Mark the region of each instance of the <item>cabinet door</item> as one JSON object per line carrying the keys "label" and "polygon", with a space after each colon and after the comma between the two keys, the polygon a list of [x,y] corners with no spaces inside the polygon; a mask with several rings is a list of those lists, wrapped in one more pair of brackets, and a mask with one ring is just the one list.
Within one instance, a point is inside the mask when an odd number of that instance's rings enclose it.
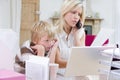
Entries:
{"label": "cabinet door", "polygon": [[32,29],[33,24],[39,20],[39,14],[38,16],[37,11],[39,11],[39,4],[40,4],[39,0],[22,0],[22,8],[21,21],[20,36],[20,45],[25,41],[29,39],[30,39],[31,33],[30,32],[31,27]]}

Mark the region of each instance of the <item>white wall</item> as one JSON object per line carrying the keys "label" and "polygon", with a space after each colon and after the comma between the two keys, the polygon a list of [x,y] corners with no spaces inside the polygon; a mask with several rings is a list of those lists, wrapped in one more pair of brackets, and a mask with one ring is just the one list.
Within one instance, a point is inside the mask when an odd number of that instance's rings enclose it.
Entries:
{"label": "white wall", "polygon": [[114,10],[115,14],[114,13],[115,19],[114,18],[115,21],[115,43],[118,43],[120,46],[120,3],[119,5],[120,1],[120,0],[115,0],[115,6]]}
{"label": "white wall", "polygon": [[62,0],[40,0],[40,20],[44,20],[48,19],[53,15],[55,11],[59,11],[62,3],[64,1]]}
{"label": "white wall", "polygon": [[23,0],[11,0],[11,15],[12,13],[11,18],[11,22],[12,20],[11,25],[13,27],[11,27],[16,33],[17,31],[18,37],[20,34],[19,35],[20,31],[21,15],[21,1]]}
{"label": "white wall", "polygon": [[20,21],[21,17],[21,0],[0,0],[0,28],[10,28],[17,32],[18,32],[19,35],[20,29],[20,23],[21,19]]}
{"label": "white wall", "polygon": [[100,18],[103,18],[104,19],[101,26],[102,27],[114,28],[113,24],[113,20],[114,16],[113,17],[114,12],[113,11],[114,7],[113,2],[114,4],[114,0],[91,0],[91,7],[94,15],[97,11],[99,14]]}
{"label": "white wall", "polygon": [[10,9],[10,0],[0,0],[0,28],[10,28],[11,27],[10,14],[11,16],[10,12],[11,14]]}

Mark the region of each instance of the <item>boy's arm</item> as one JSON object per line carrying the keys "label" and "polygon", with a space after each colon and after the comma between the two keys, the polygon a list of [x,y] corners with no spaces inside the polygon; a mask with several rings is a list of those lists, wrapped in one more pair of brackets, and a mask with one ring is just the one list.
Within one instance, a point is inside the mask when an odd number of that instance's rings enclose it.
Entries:
{"label": "boy's arm", "polygon": [[48,55],[50,59],[50,63],[55,63],[55,58],[57,51],[58,45],[58,41],[56,40],[53,44],[48,54]]}
{"label": "boy's arm", "polygon": [[31,46],[31,49],[33,49],[35,54],[37,54],[37,56],[44,56],[45,52],[45,50],[44,46],[40,45],[34,45],[36,46]]}

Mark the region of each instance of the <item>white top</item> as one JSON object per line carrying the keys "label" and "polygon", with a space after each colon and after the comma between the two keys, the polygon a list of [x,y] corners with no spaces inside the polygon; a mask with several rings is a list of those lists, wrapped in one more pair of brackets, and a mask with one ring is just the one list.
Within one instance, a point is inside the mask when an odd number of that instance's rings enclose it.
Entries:
{"label": "white top", "polygon": [[[66,60],[68,60],[68,57],[69,59],[71,49],[70,48],[74,46],[75,46],[74,41],[73,32],[70,33],[67,40],[66,37],[67,39],[67,34],[63,31],[64,32],[57,35],[57,36],[59,43],[60,53],[62,58]],[[84,28],[82,28],[78,31],[80,31],[79,34],[82,39],[82,35],[84,34]]]}
{"label": "white top", "polygon": [[[69,57],[71,52],[71,47],[75,46],[74,41],[74,39],[73,32],[70,33],[67,40],[66,37],[67,39],[67,34],[63,31],[64,32],[57,35],[57,36],[59,43],[60,54],[62,59],[68,60]],[[84,34],[84,28],[82,28],[78,31],[80,31],[79,34],[82,39],[82,35]],[[58,72],[59,74],[64,75],[65,69],[59,69]],[[65,80],[67,80],[66,78]]]}

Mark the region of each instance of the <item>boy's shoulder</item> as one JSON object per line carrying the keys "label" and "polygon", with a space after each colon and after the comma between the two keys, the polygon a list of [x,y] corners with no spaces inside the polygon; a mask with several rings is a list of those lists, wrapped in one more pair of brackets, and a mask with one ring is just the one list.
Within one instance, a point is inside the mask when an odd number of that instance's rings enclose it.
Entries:
{"label": "boy's shoulder", "polygon": [[21,46],[21,48],[24,47],[29,47],[30,45],[30,40],[28,40],[24,42]]}
{"label": "boy's shoulder", "polygon": [[21,49],[20,48],[21,54],[28,53],[33,53],[30,49],[26,47],[23,47]]}
{"label": "boy's shoulder", "polygon": [[31,48],[30,47],[30,40],[28,40],[24,42],[20,49],[21,53],[22,54],[26,53],[30,53],[34,54]]}

